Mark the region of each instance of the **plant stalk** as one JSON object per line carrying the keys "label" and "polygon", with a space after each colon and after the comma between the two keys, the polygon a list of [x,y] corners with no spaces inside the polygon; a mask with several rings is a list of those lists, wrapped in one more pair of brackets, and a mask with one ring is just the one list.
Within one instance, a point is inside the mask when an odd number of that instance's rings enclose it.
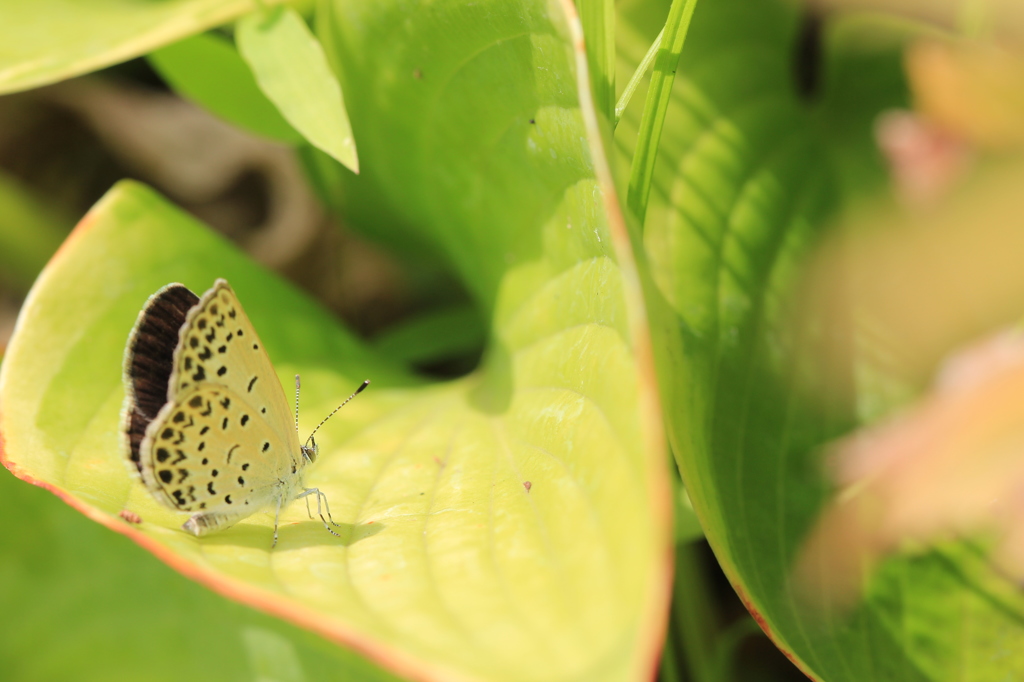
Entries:
{"label": "plant stalk", "polygon": [[627,205],[643,226],[659,144],[669,103],[676,70],[697,0],[672,0],[661,43],[657,54],[638,134],[636,146],[633,157],[627,196]]}

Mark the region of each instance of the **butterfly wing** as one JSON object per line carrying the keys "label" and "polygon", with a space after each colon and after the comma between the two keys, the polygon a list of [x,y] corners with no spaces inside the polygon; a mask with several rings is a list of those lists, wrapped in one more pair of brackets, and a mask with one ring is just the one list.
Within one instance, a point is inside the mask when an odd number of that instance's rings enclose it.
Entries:
{"label": "butterfly wing", "polygon": [[181,284],[174,283],[164,287],[150,297],[140,313],[128,340],[123,370],[126,393],[121,432],[131,471],[137,475],[141,473],[140,448],[147,427],[167,401],[170,378],[174,368],[174,351],[178,344],[179,333],[190,311],[199,301],[199,297]]}
{"label": "butterfly wing", "polygon": [[299,453],[299,445],[287,399],[263,345],[232,289],[225,280],[219,279],[189,311],[181,330],[174,356],[174,369],[169,382],[168,401],[174,401],[177,397],[195,386],[212,385],[224,386],[245,399],[270,425],[271,429],[291,441],[295,451]]}
{"label": "butterfly wing", "polygon": [[183,511],[232,516],[236,521],[280,499],[290,500],[293,486],[297,483],[301,457],[259,411],[255,406],[231,389],[223,386],[204,384],[186,390],[174,401],[167,403],[149,425],[140,448],[140,464],[143,481],[156,498],[171,507]]}
{"label": "butterfly wing", "polygon": [[299,480],[298,472],[305,464],[284,392],[260,339],[227,281],[220,279],[200,298],[180,284],[169,285],[152,296],[143,310],[130,337],[125,362],[126,401],[122,429],[131,463],[155,498],[173,509],[195,513],[183,527],[198,536],[227,526],[270,504],[290,501]]}

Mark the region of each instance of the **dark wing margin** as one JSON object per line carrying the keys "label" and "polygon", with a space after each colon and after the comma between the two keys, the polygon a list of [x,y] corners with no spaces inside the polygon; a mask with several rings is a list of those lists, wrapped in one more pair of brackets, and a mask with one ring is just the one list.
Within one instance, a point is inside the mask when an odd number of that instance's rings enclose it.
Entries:
{"label": "dark wing margin", "polygon": [[182,284],[168,284],[151,296],[139,315],[127,343],[123,370],[126,395],[122,421],[122,432],[134,471],[140,471],[140,447],[149,424],[168,400],[168,387],[173,368],[174,351],[179,341],[179,334],[190,309],[199,302],[199,297]]}

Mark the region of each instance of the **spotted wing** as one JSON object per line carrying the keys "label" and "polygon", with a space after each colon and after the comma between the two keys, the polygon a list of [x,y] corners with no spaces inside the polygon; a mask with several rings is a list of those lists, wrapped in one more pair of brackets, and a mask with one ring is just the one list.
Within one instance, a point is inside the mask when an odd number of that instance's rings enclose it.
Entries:
{"label": "spotted wing", "polygon": [[[261,341],[229,284],[224,279],[218,279],[189,312],[181,331],[174,357],[174,370],[170,380],[169,399],[172,403],[182,394],[197,386],[217,385],[225,387],[246,400],[283,439],[288,432],[294,433],[294,421],[285,394]],[[295,451],[298,451],[297,435],[295,437]]]}
{"label": "spotted wing", "polygon": [[[282,436],[254,404],[228,387],[206,383],[183,390],[178,400],[167,403],[149,425],[140,448],[140,465],[143,481],[154,497],[170,507],[183,511],[229,513],[241,518],[271,504],[280,496],[290,499],[301,457],[298,446]],[[291,429],[284,434],[295,434]]]}

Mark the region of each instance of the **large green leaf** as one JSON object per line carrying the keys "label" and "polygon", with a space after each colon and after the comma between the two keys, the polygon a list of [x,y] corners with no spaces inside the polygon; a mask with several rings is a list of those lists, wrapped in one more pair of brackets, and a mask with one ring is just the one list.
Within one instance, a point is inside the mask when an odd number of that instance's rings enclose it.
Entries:
{"label": "large green leaf", "polygon": [[[0,429],[5,439],[5,463],[20,476],[44,482],[100,521],[128,535],[187,574],[223,592],[300,623],[417,679],[586,680],[640,679],[650,673],[660,644],[669,581],[670,500],[643,310],[621,218],[616,212],[593,112],[580,107],[578,84],[587,79],[561,4],[491,2],[470,6],[438,1],[410,16],[400,2],[337,2],[337,22],[328,24],[345,69],[354,127],[366,132],[363,181],[394,201],[453,262],[491,323],[486,360],[480,369],[460,381],[424,386],[369,352],[313,304],[233,251],[230,247],[140,185],[122,184],[95,208],[48,267],[29,297],[0,375]],[[183,516],[162,509],[128,476],[117,448],[121,355],[130,325],[149,292],[174,279],[200,291],[220,275],[232,281],[283,379],[303,374],[303,431],[364,377],[374,385],[324,428],[320,460],[305,481],[327,492],[344,537],[334,539],[297,504],[283,511],[280,543],[270,550],[271,517],[255,516],[226,531],[199,540],[177,530]],[[116,517],[126,506],[145,520],[135,528]]]}
{"label": "large green leaf", "polygon": [[[853,612],[809,613],[800,607],[788,578],[802,539],[828,493],[819,458],[820,447],[855,424],[857,402],[873,398],[856,390],[854,358],[848,385],[821,386],[825,374],[814,363],[824,344],[849,343],[854,331],[796,313],[793,298],[802,265],[845,193],[879,185],[878,164],[870,160],[870,123],[874,112],[902,101],[896,60],[832,52],[825,75],[826,80],[823,102],[812,109],[796,99],[791,73],[792,53],[799,17],[793,9],[772,0],[719,0],[699,4],[679,68],[656,169],[644,236],[653,279],[652,306],[667,313],[658,319],[656,342],[666,352],[660,371],[670,437],[685,482],[708,537],[726,573],[759,623],[800,668],[817,680],[838,681],[992,680],[1017,679],[1024,664],[1024,610],[1018,589],[992,571],[976,549],[959,543],[918,556],[891,558],[868,587],[866,600]],[[624,73],[640,60],[665,14],[650,13],[650,3],[624,4]],[[852,64],[874,62],[873,81],[897,85],[874,92],[870,100],[850,103],[848,92],[865,91]],[[637,126],[637,108],[628,110],[617,130],[617,141],[627,157]]]}
{"label": "large green leaf", "polygon": [[[84,2],[61,0],[0,0],[0,93],[11,92],[37,87],[83,74],[145,54],[156,48],[229,21],[254,8],[252,0],[91,0]],[[267,6],[283,0],[263,0]]]}

